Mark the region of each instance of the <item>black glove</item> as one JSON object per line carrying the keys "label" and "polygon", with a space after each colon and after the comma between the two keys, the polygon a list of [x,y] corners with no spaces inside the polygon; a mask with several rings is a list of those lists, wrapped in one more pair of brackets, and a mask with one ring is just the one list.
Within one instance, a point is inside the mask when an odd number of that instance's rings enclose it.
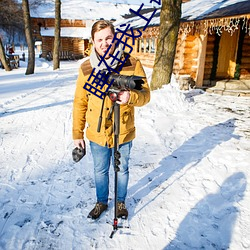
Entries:
{"label": "black glove", "polygon": [[81,147],[80,145],[80,147],[76,147],[72,152],[72,156],[74,161],[77,162],[78,162],[83,158],[86,153],[86,149]]}

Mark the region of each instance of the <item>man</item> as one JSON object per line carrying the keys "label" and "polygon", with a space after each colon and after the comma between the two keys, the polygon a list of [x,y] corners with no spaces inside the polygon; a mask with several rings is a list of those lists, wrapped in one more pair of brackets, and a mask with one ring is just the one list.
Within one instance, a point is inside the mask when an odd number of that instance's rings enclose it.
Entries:
{"label": "man", "polygon": [[[107,70],[107,65],[115,71],[121,64],[122,59],[126,55],[122,50],[122,46],[113,40],[115,36],[114,26],[109,21],[101,20],[93,24],[91,35],[93,43],[93,49],[89,59],[81,65],[77,81],[73,107],[73,138],[75,146],[84,148],[85,144],[83,131],[87,122],[86,136],[90,142],[90,146],[93,158],[97,201],[95,206],[89,213],[88,218],[97,219],[108,207],[109,183],[109,173],[110,163],[113,159],[114,145],[113,123],[112,102],[108,97],[104,99],[104,106],[102,115],[104,118],[101,124],[100,132],[97,132],[98,122],[103,100],[95,94],[85,89],[84,86],[87,82],[93,82],[94,77],[92,73],[93,67],[95,70],[95,74],[100,70]],[[142,106],[149,102],[150,98],[150,91],[145,77],[143,78],[142,90],[133,89],[120,91],[116,102],[120,105],[120,123],[119,146],[119,151],[121,155],[117,183],[118,187],[117,202],[117,218],[127,218],[128,214],[125,204],[125,200],[127,193],[128,179],[129,175],[128,164],[132,142],[135,137],[134,116],[134,106]],[[135,75],[144,77],[145,73],[140,62],[126,53],[127,61],[122,65],[119,75]],[[116,55],[117,60],[113,60],[112,55]],[[107,117],[111,115],[111,120]],[[105,60],[105,64],[101,59]]]}

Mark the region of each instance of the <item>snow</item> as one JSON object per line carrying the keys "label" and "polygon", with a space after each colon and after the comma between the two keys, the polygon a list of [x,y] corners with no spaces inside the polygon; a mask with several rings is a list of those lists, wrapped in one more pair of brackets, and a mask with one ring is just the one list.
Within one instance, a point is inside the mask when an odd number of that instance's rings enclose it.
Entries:
{"label": "snow", "polygon": [[[228,7],[237,3],[246,2],[250,0],[227,0],[229,1],[221,0],[192,0],[190,1],[182,4],[181,9],[182,7],[181,13],[182,11],[181,19],[187,21],[189,21],[206,18],[206,15],[210,15],[213,11]],[[126,24],[130,24],[132,28],[141,28],[146,26],[147,22],[148,21],[138,16],[135,16],[128,19],[124,19],[123,17],[120,18],[115,22],[115,26],[118,27],[125,22]],[[156,26],[160,24],[160,15],[161,9],[157,9],[153,16],[152,17],[152,12],[142,15],[149,20],[150,20],[149,26]],[[249,13],[250,10],[245,10],[244,13]],[[138,8],[133,8],[134,11],[138,10]],[[146,6],[143,8],[147,8],[150,6]],[[159,5],[154,7],[159,8]]]}
{"label": "snow", "polygon": [[[113,19],[117,19],[121,17],[121,15],[128,14],[130,8],[134,9],[138,9],[138,4],[136,1],[134,4],[122,3],[118,4],[107,1],[99,3],[98,1],[87,0],[81,1],[83,0],[71,0],[73,1],[66,0],[62,0],[61,7],[61,15],[62,19],[81,20],[96,20],[102,18],[109,20]],[[55,14],[54,10],[56,5],[51,1],[45,1],[45,4],[42,5],[35,9],[30,10],[32,17],[54,18]]]}
{"label": "snow", "polygon": [[224,8],[238,3],[250,1],[248,0],[208,0],[203,1],[197,0],[191,0],[191,1],[184,4],[182,4],[182,18],[186,19],[187,20],[201,19],[205,16],[211,13],[216,10]]}
{"label": "snow", "polygon": [[[89,27],[83,28],[85,27],[63,27],[60,29],[61,33],[60,36],[63,37],[76,37],[84,39],[89,39],[91,35],[91,28]],[[51,36],[53,37],[55,32],[55,28],[45,28],[47,29],[41,28],[41,35],[44,36]]]}
{"label": "snow", "polygon": [[[151,92],[151,102],[145,106],[136,109],[136,120],[137,136],[133,143],[130,165],[130,177],[126,204],[129,212],[128,224],[130,228],[119,228],[112,240],[109,238],[114,217],[113,171],[111,167],[110,199],[108,211],[96,222],[90,222],[85,218],[95,203],[95,193],[91,153],[87,142],[87,155],[78,163],[73,162],[71,152],[74,147],[71,137],[72,113],[72,105],[78,69],[82,61],[61,61],[61,69],[53,71],[52,63],[37,57],[36,62],[35,74],[25,76],[26,62],[21,61],[21,67],[10,72],[0,70],[0,218],[0,249],[6,250],[21,249],[124,249],[128,250],[137,249],[149,250],[154,249],[250,249],[250,212],[249,208],[250,196],[249,187],[250,179],[250,107],[250,98],[224,96],[209,94],[199,90],[180,91],[174,78],[169,85]],[[145,68],[150,82],[152,70]]]}

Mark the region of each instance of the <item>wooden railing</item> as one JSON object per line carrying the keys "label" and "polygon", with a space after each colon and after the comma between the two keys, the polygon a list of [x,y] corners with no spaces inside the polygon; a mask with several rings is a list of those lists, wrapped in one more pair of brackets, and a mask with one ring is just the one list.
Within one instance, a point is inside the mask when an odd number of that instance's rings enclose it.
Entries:
{"label": "wooden railing", "polygon": [[[83,56],[81,55],[76,55],[72,53],[74,52],[66,51],[59,51],[59,60],[75,60],[83,58]],[[53,54],[50,50],[47,54],[46,59],[49,61],[53,60]]]}

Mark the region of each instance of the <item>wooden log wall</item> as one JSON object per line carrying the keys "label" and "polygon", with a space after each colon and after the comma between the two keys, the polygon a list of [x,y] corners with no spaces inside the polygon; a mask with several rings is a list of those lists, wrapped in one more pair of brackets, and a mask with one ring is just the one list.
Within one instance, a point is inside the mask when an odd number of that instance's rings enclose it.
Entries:
{"label": "wooden log wall", "polygon": [[54,38],[50,37],[44,37],[46,36],[42,37],[42,57],[45,58],[46,58],[46,57],[48,53],[48,52],[52,52],[53,50],[53,48]]}
{"label": "wooden log wall", "polygon": [[70,38],[61,38],[60,51],[68,51],[73,52],[73,40]]}
{"label": "wooden log wall", "polygon": [[177,76],[184,75],[189,75],[192,79],[196,79],[197,69],[197,60],[199,51],[198,40],[197,42],[198,37],[194,35],[190,35],[184,36],[180,34],[178,37],[176,51],[173,70],[173,73],[177,75]]}
{"label": "wooden log wall", "polygon": [[[31,18],[32,25],[34,29],[39,29],[39,27],[47,28],[50,27],[54,27],[55,23],[55,22],[54,18]],[[76,20],[66,19],[62,19],[61,22],[61,27],[86,27],[86,21],[84,20]]]}
{"label": "wooden log wall", "polygon": [[[187,36],[185,49],[184,56],[185,60],[183,70],[184,70],[183,74],[189,74],[192,79],[194,79],[196,78],[197,68],[197,60],[199,52],[198,39],[198,37],[194,35],[189,35],[191,36]],[[187,71],[187,73],[184,72]]]}
{"label": "wooden log wall", "polygon": [[208,34],[207,41],[206,57],[205,62],[204,72],[204,76],[203,80],[204,80],[208,83],[206,84],[211,84],[209,83],[212,71],[213,65],[214,50],[215,44],[215,34],[212,35]]}
{"label": "wooden log wall", "polygon": [[76,38],[74,38],[73,41],[73,50],[72,50],[74,55],[79,55],[77,56],[84,55],[85,50],[87,49],[89,44],[89,40],[86,39],[84,40]]}
{"label": "wooden log wall", "polygon": [[[61,51],[68,51],[74,54],[77,58],[81,58],[84,56],[84,52],[85,50],[88,46],[88,40],[84,40],[76,38],[61,38],[60,52]],[[42,40],[42,57],[45,58],[47,57],[48,52],[53,52],[54,41],[54,37],[43,37]]]}
{"label": "wooden log wall", "polygon": [[182,51],[184,50],[185,42],[185,36],[181,35],[179,35],[177,41],[175,57],[173,68],[173,73],[177,75],[178,75],[180,70],[183,68],[183,64],[184,60]]}

